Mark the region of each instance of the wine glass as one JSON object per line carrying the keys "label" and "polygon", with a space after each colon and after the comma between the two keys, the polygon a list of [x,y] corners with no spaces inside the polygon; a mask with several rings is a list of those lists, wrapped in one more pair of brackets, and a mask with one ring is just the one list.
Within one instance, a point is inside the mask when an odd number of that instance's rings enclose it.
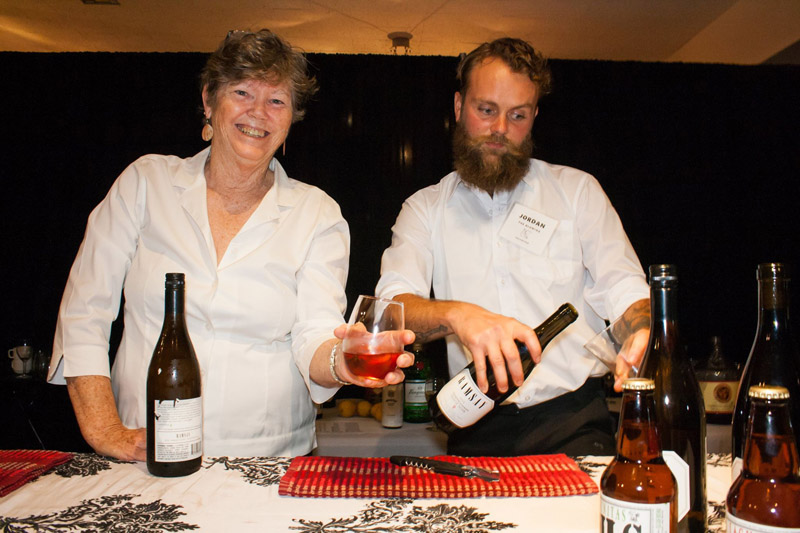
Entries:
{"label": "wine glass", "polygon": [[[430,403],[431,399],[439,392],[444,385],[445,381],[441,377],[431,376],[426,380],[425,385],[425,393],[426,403]],[[434,422],[431,425],[426,427],[427,430],[432,431],[438,431],[438,430]]]}
{"label": "wine glass", "polygon": [[350,372],[365,379],[380,380],[396,368],[397,357],[405,351],[400,330],[404,329],[403,303],[392,300],[360,295],[351,314],[343,342],[345,362]]}
{"label": "wine glass", "polygon": [[584,348],[605,364],[611,374],[616,374],[617,370],[621,372],[627,372],[627,377],[637,377],[639,372],[638,365],[628,365],[618,358],[618,354],[627,353],[636,335],[643,328],[641,327],[632,332],[621,316],[584,344]]}

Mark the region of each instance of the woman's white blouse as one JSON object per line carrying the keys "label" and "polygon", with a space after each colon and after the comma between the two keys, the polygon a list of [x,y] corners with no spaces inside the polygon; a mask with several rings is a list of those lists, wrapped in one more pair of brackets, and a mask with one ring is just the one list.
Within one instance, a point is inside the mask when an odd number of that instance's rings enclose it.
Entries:
{"label": "woman's white blouse", "polygon": [[[337,390],[320,387],[309,378],[310,361],[318,345],[333,337],[333,329],[343,322],[349,251],[349,230],[336,202],[319,189],[289,178],[276,159],[269,165],[275,175],[274,185],[230,244],[218,265],[207,213],[204,164],[208,156],[208,148],[189,159],[157,155],[146,155],[127,167],[89,217],[85,238],[72,267],[59,311],[49,381],[63,384],[65,376],[110,375],[122,423],[131,428],[145,427],[146,377],[150,359],[164,319],[164,275],[169,272],[186,273],[186,322],[201,368],[203,384],[205,453],[209,455],[252,456],[294,456],[308,453],[315,445],[315,411],[312,401],[323,402]],[[119,310],[121,288],[124,292],[124,333],[111,372],[108,356],[110,327]]]}

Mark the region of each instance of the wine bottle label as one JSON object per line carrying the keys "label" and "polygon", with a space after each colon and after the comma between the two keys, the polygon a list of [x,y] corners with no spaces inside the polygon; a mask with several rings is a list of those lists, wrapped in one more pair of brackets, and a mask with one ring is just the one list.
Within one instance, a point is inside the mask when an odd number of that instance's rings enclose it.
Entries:
{"label": "wine bottle label", "polygon": [[202,456],[202,398],[198,398],[155,401],[155,414],[154,418],[155,438],[155,461],[168,463],[173,462],[181,462]]}
{"label": "wine bottle label", "polygon": [[690,508],[691,497],[690,476],[690,469],[688,464],[675,452],[671,450],[664,450],[662,453],[663,459],[670,469],[675,478],[678,489],[677,497],[678,517],[680,521],[688,512]]}
{"label": "wine bottle label", "polygon": [[726,529],[727,533],[800,533],[800,528],[790,528],[778,527],[755,523],[743,520],[738,518],[729,511],[726,514]]}
{"label": "wine bottle label", "polygon": [[625,533],[629,532],[644,533],[670,533],[670,502],[653,504],[623,501],[601,494],[601,533]]}
{"label": "wine bottle label", "polygon": [[494,408],[495,402],[486,395],[482,393],[472,378],[468,368],[465,368],[444,385],[435,398],[442,413],[455,425],[460,428],[468,427],[479,420]]}
{"label": "wine bottle label", "polygon": [[703,397],[706,414],[732,414],[735,407],[739,381],[701,381],[699,382]]}

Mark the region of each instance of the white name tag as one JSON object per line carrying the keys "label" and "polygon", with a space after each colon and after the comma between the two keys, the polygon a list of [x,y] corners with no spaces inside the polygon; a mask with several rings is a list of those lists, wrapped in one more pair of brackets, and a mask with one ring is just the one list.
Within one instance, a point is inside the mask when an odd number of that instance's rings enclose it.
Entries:
{"label": "white name tag", "polygon": [[523,205],[515,203],[501,229],[500,234],[503,238],[537,254],[541,254],[555,231],[558,221]]}

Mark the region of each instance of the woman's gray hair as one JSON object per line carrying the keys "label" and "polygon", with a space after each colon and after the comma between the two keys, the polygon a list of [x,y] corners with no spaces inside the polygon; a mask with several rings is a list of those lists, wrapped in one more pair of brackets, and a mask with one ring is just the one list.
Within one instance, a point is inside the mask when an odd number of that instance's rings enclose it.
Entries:
{"label": "woman's gray hair", "polygon": [[297,122],[305,116],[305,104],[318,89],[316,79],[308,74],[308,62],[302,53],[293,49],[290,44],[269,30],[263,29],[257,32],[241,31],[231,31],[208,60],[200,75],[201,89],[207,90],[208,102],[212,108],[216,106],[218,93],[225,85],[246,80],[262,80],[272,83],[289,82],[292,94],[292,121]]}

